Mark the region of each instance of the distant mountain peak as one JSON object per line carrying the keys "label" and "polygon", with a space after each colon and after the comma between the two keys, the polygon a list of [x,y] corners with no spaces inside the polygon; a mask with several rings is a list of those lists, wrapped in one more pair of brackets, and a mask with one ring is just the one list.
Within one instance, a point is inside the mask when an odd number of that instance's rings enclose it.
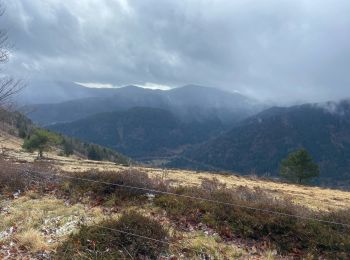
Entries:
{"label": "distant mountain peak", "polygon": [[[201,121],[216,118],[226,124],[230,124],[255,113],[261,111],[262,107],[256,102],[242,95],[225,91],[220,89],[195,85],[187,85],[182,87],[169,90],[150,89],[132,85],[127,86],[120,88],[87,88],[77,85],[76,91],[71,93],[67,90],[69,86],[58,84],[52,85],[52,93],[57,93],[54,102],[46,101],[46,105],[35,105],[35,111],[29,115],[34,121],[42,125],[49,125],[55,122],[67,122],[77,120],[93,114],[120,110],[125,110],[135,106],[161,108],[171,111],[180,119],[187,122],[192,121]],[[32,92],[33,99],[30,104],[34,105],[35,96]]]}

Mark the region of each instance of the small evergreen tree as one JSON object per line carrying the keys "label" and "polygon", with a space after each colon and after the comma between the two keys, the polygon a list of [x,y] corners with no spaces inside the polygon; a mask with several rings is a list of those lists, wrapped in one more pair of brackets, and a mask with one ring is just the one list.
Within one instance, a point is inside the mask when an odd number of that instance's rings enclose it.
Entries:
{"label": "small evergreen tree", "polygon": [[27,129],[23,127],[20,127],[18,130],[18,136],[23,139],[26,138],[27,134]]}
{"label": "small evergreen tree", "polygon": [[63,139],[62,144],[63,148],[63,152],[65,156],[69,156],[73,154],[74,153],[74,149],[73,144],[72,142],[65,139]]}
{"label": "small evergreen tree", "polygon": [[319,176],[319,166],[313,162],[312,158],[309,154],[305,149],[301,149],[293,153],[289,154],[289,156],[281,162],[280,173],[281,176],[292,181],[300,184],[304,181]]}
{"label": "small evergreen tree", "polygon": [[36,149],[38,152],[38,158],[42,158],[43,156],[43,152],[49,150],[50,146],[50,145],[59,143],[59,138],[55,135],[45,130],[39,129],[37,129],[29,138],[24,141],[23,148],[31,152],[35,151]]}
{"label": "small evergreen tree", "polygon": [[101,152],[99,148],[95,146],[91,145],[90,147],[89,145],[88,152],[88,159],[92,160],[101,161],[102,159]]}

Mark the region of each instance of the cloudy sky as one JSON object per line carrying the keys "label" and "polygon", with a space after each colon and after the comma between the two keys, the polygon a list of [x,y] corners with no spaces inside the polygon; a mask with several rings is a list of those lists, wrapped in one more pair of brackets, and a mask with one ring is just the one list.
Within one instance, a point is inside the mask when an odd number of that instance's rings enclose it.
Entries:
{"label": "cloudy sky", "polygon": [[33,79],[55,79],[87,83],[91,86],[119,86],[131,84],[174,87],[191,83],[236,91],[261,99],[289,102],[304,100],[313,101],[350,97],[350,0],[180,0],[85,0],[73,1],[51,0],[4,0],[8,12],[0,21],[1,27],[7,28],[15,48],[8,70],[23,77]]}

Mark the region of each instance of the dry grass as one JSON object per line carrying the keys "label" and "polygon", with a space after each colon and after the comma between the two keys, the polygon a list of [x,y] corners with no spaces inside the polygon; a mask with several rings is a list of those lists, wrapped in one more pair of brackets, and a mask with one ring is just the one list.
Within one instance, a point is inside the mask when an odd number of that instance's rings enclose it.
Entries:
{"label": "dry grass", "polygon": [[[180,170],[165,170],[157,168],[135,167],[134,168],[140,171],[145,172],[152,178],[163,178],[174,185],[200,186],[203,179],[217,179],[221,182],[225,183],[228,188],[246,187],[254,189],[258,188],[267,191],[273,195],[280,198],[291,197],[296,204],[303,204],[315,210],[331,211],[337,209],[350,208],[350,192],[324,188],[303,186],[291,184],[282,183],[266,180],[252,178],[235,175],[227,175],[215,174],[204,172],[199,172]],[[83,172],[93,169],[103,171],[114,171],[116,172],[128,170],[128,167],[121,166],[106,162],[96,163],[92,161],[80,160],[71,160],[69,161],[57,161],[56,165],[60,169],[70,172]]]}
{"label": "dry grass", "polygon": [[[236,175],[227,175],[215,174],[215,178],[226,184],[228,188],[236,188],[241,186],[251,188],[259,188],[269,192],[273,195],[280,198],[291,197],[295,203],[305,205],[315,210],[329,211],[339,209],[350,208],[350,192],[316,187],[310,187],[276,182],[254,178],[244,177]],[[128,170],[130,168],[110,162],[98,162],[89,160],[85,160],[74,157],[68,158],[58,156],[55,152],[47,154],[47,161],[53,164],[58,169],[70,172],[83,172],[91,170],[108,171],[114,171],[116,172]],[[205,172],[198,172],[182,170],[165,170],[157,168],[133,167],[137,170],[148,173],[150,177],[162,178],[176,185],[180,185],[197,186],[201,185],[203,179],[214,179],[213,174]],[[30,154],[22,151],[21,145],[23,141],[18,138],[13,137],[1,143],[2,147],[6,150],[7,157],[21,161],[33,162],[36,158],[36,154]]]}
{"label": "dry grass", "polygon": [[5,201],[2,212],[0,210],[0,233],[5,234],[0,238],[0,242],[9,241],[15,241],[19,246],[23,246],[30,251],[35,251],[47,249],[54,250],[59,243],[68,235],[76,230],[80,224],[92,221],[100,221],[104,217],[100,208],[96,208],[90,209],[81,204],[67,205],[64,200],[58,199],[52,196],[41,196],[35,193],[31,193],[14,200],[9,200]]}
{"label": "dry grass", "polygon": [[[18,199],[7,201],[6,210],[0,214],[0,218],[4,221],[0,221],[0,233],[14,228],[14,231],[7,236],[0,238],[0,259],[1,257],[1,243],[9,244],[12,242],[30,254],[35,258],[36,254],[45,250],[51,254],[66,241],[71,233],[75,237],[79,236],[81,230],[79,225],[85,225],[92,228],[95,224],[104,225],[106,221],[118,220],[120,215],[124,212],[134,211],[147,217],[157,219],[162,226],[167,229],[171,235],[180,238],[179,240],[175,239],[176,244],[169,248],[170,252],[175,255],[183,255],[185,252],[192,253],[182,248],[187,248],[201,251],[207,254],[213,255],[214,259],[221,259],[219,255],[226,256],[230,259],[242,256],[249,256],[248,250],[239,249],[232,244],[226,244],[217,237],[212,237],[207,235],[202,232],[183,232],[179,230],[175,231],[177,225],[172,223],[153,207],[152,203],[148,203],[138,206],[126,206],[118,213],[103,212],[103,208],[99,207],[88,208],[81,204],[68,205],[62,200],[49,196],[43,197],[36,193],[30,193]],[[99,236],[95,237],[91,236],[91,241],[95,239],[96,243],[99,243]],[[102,229],[100,234],[107,234]],[[86,251],[80,253],[90,253]],[[193,253],[189,255],[194,257]]]}
{"label": "dry grass", "polygon": [[[310,253],[314,255],[343,256],[350,256],[350,243],[349,228],[321,223],[317,221],[308,221],[297,218],[293,218],[285,215],[299,215],[307,218],[320,219],[345,223],[350,223],[349,210],[335,211],[331,213],[323,212],[315,212],[307,208],[296,205],[288,200],[275,199],[262,190],[252,190],[245,188],[232,189],[224,188],[222,184],[216,182],[212,183],[212,189],[208,189],[208,181],[203,185],[207,189],[192,187],[178,187],[170,190],[184,196],[178,197],[167,195],[160,195],[155,198],[155,204],[166,211],[168,215],[173,221],[185,226],[189,223],[199,227],[204,224],[215,231],[224,239],[230,241],[234,240],[238,237],[254,241],[258,244],[263,241],[269,245],[268,249],[276,249],[280,254],[287,255],[295,249],[303,255]],[[281,215],[252,211],[252,208],[264,209],[285,214]],[[213,203],[209,200],[221,201],[245,207],[234,207]],[[191,200],[187,199],[194,196],[206,198],[208,201]]]}
{"label": "dry grass", "polygon": [[[4,200],[5,206],[0,209],[0,250],[3,242],[13,241],[29,251],[55,250],[67,237],[71,232],[78,232],[79,224],[99,223],[105,220],[106,216],[103,212],[104,207],[115,208],[115,201],[112,196],[105,204],[95,207],[87,206],[90,204],[77,203],[73,205],[67,205],[65,200],[49,195],[40,195],[36,193],[29,193],[15,200]],[[227,188],[236,190],[248,188],[257,191],[262,190],[269,198],[278,199],[291,199],[294,204],[301,204],[315,211],[331,211],[350,208],[350,192],[287,184],[253,178],[215,174],[215,176],[209,173],[179,170],[165,170],[157,168],[136,167],[125,167],[109,162],[99,162],[81,159],[74,157],[69,158],[57,156],[55,152],[50,152],[45,161],[51,164],[58,170],[62,170],[79,175],[87,171],[106,171],[110,173],[141,172],[150,179],[161,180],[166,183],[170,183],[170,187],[186,186],[191,187],[200,187],[204,183],[208,183],[215,178],[218,183],[224,183]],[[195,231],[179,231],[173,221],[168,219],[163,223],[171,230],[176,230],[176,236],[181,238],[178,242],[178,246],[203,250],[217,258],[224,255],[228,258],[249,258],[253,249],[239,247],[235,244],[222,241],[214,235],[208,235]],[[2,143],[2,147],[5,152],[5,157],[21,166],[25,162],[34,162],[37,154],[30,154],[21,150],[22,139],[11,138]],[[135,207],[138,211],[147,216],[162,215],[162,211],[155,209],[153,204],[147,204]],[[275,259],[275,252],[268,248],[258,254],[263,255],[262,259]],[[133,205],[124,205],[123,211],[130,209]],[[114,218],[118,217],[119,212],[107,216]],[[175,247],[171,247],[171,251],[182,253]],[[11,228],[15,231],[6,236],[6,232]],[[210,191],[210,186],[204,188]]]}
{"label": "dry grass", "polygon": [[[58,199],[52,196],[45,196],[35,193],[27,193],[26,195],[14,200],[8,200],[5,206],[5,211],[0,213],[0,232],[7,231],[13,228],[14,232],[0,239],[0,259],[1,257],[1,243],[9,244],[12,242],[19,246],[33,257],[38,256],[34,253],[45,250],[52,253],[65,242],[70,234],[74,234],[78,235],[80,232],[80,224],[88,226],[96,224],[102,224],[107,221],[118,220],[120,215],[124,212],[135,211],[147,217],[155,219],[164,227],[169,230],[169,234],[175,237],[174,241],[175,245],[170,246],[169,250],[171,254],[179,256],[184,254],[193,259],[197,259],[194,254],[187,250],[195,249],[214,257],[211,259],[221,259],[225,256],[229,259],[233,259],[244,256],[247,260],[251,254],[251,250],[239,248],[233,243],[226,243],[219,238],[218,235],[213,236],[200,232],[191,232],[179,230],[177,224],[170,221],[162,211],[155,208],[152,202],[145,202],[140,205],[125,205],[118,213],[113,213],[109,211],[105,212],[103,207],[87,207],[81,204],[67,205],[64,200]],[[99,237],[95,237],[97,243]]]}
{"label": "dry grass", "polygon": [[[296,204],[287,199],[276,198],[270,193],[260,189],[251,189],[243,187],[233,188],[227,188],[225,183],[222,183],[216,179],[213,181],[204,179],[200,187],[178,186],[168,186],[157,179],[149,178],[145,173],[134,170],[119,173],[91,171],[82,173],[74,173],[79,179],[68,180],[68,197],[76,197],[89,198],[94,203],[98,202],[98,205],[106,205],[105,201],[119,199],[118,203],[108,203],[109,207],[117,206],[124,208],[132,203],[137,207],[146,203],[145,192],[131,191],[108,184],[113,183],[139,187],[146,187],[158,190],[163,189],[179,196],[160,194],[153,199],[153,208],[163,209],[173,223],[177,223],[190,233],[201,225],[201,223],[213,230],[227,241],[231,241],[237,237],[253,240],[257,243],[264,241],[270,245],[272,249],[277,249],[280,254],[289,254],[294,249],[304,255],[308,253],[327,255],[337,254],[341,255],[349,253],[350,238],[346,233],[350,230],[337,226],[325,225],[315,221],[307,221],[296,218],[292,218],[287,215],[298,215],[307,218],[315,218],[344,223],[350,223],[349,211],[333,211],[331,216],[328,212],[316,212]],[[268,210],[283,213],[284,215],[277,215],[266,212],[253,212],[251,208]],[[241,205],[244,207],[231,207],[221,204],[213,203],[209,200],[220,201],[237,205]],[[80,177],[100,181],[92,183],[80,181]],[[205,247],[201,249],[212,255],[221,251],[212,251]],[[191,197],[199,197],[207,199],[206,201],[187,199]],[[186,229],[187,224],[194,225],[195,229]]]}
{"label": "dry grass", "polygon": [[18,243],[19,246],[23,247],[27,250],[32,252],[43,251],[48,249],[49,248],[42,233],[37,230],[33,229],[29,229],[16,235],[15,239]]}
{"label": "dry grass", "polygon": [[238,247],[237,245],[231,244],[227,244],[223,243],[223,242],[219,236],[215,235],[208,236],[202,232],[193,232],[188,234],[186,238],[182,241],[183,246],[192,250],[199,251],[211,256],[215,259],[219,259],[223,258],[228,259],[237,259],[243,256],[247,256],[249,253],[248,251]]}

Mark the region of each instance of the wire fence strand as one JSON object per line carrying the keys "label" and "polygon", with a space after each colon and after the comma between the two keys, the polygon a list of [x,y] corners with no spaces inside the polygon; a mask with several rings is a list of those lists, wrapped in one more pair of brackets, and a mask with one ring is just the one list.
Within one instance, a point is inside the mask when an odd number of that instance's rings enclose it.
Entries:
{"label": "wire fence strand", "polygon": [[186,249],[194,253],[201,255],[203,255],[205,252],[193,249],[193,248],[184,247],[176,244],[174,242],[170,242],[153,238],[142,235],[137,234],[132,232],[118,229],[106,227],[104,226],[94,224],[92,226],[107,230],[114,231],[119,233],[128,235],[140,238],[146,239],[150,241],[156,242],[169,245],[169,246],[173,246],[183,250],[184,249]]}
{"label": "wire fence strand", "polygon": [[[93,226],[98,228],[112,231],[127,235],[128,235],[140,238],[159,243],[166,244],[169,246],[173,246],[182,250],[186,249],[187,250],[198,255],[202,255],[206,253],[205,252],[186,247],[184,246],[178,245],[173,242],[166,241],[157,239],[142,235],[132,232],[114,228],[111,228],[96,224],[91,224],[93,225],[88,225],[89,227]],[[27,173],[33,173],[49,175],[53,177],[64,177],[61,175],[57,176],[57,174],[50,174],[42,172],[28,170],[28,169],[23,170]],[[32,179],[30,180],[36,179],[38,181],[43,180],[36,176],[32,175]],[[133,258],[128,251],[124,248],[127,252],[130,257],[130,259],[134,259]],[[11,167],[11,168],[11,169],[22,170],[24,169],[22,169]],[[6,197],[8,196],[2,195],[0,195],[0,199],[2,197]],[[6,168],[10,168],[10,167],[6,167]],[[107,183],[102,183],[105,184]]]}
{"label": "wire fence strand", "polygon": [[[155,189],[134,186],[121,184],[102,181],[95,180],[87,178],[76,177],[62,174],[42,172],[25,169],[29,173],[34,173],[54,177],[84,181],[93,183],[97,183],[119,187],[129,189],[144,191],[151,193],[160,194],[179,197],[185,198],[193,200],[203,201],[227,206],[234,207],[271,214],[282,216],[289,217],[311,221],[315,221],[326,224],[337,225],[345,227],[350,228],[350,224],[334,221],[305,216],[300,215],[281,212],[276,211],[264,208],[260,208],[242,205],[237,203],[233,203],[227,202],[211,199],[200,197],[188,195],[180,194],[168,191],[164,191]],[[24,169],[19,169],[11,166],[12,169],[22,170]]]}

